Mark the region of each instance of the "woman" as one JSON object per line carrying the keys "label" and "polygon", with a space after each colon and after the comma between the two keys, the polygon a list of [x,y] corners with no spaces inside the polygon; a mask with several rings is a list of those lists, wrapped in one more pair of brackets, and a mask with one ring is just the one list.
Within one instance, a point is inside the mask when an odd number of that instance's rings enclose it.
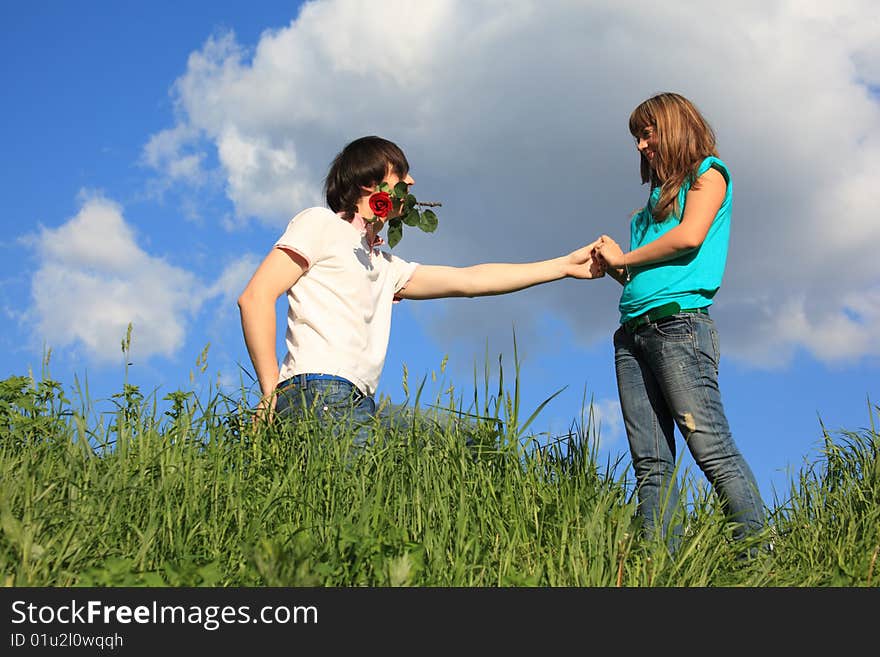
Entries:
{"label": "woman", "polygon": [[662,534],[674,548],[681,531],[677,522],[670,534],[670,518],[678,505],[679,493],[675,475],[676,449],[674,427],[678,426],[695,461],[717,492],[738,540],[763,528],[764,507],[753,473],[733,440],[722,404],[718,383],[719,346],[717,330],[708,310],[722,281],[728,249],[733,188],[728,168],[718,156],[713,130],[691,101],[676,93],[660,93],[641,103],[630,115],[629,127],[639,150],[642,183],[649,182],[652,189],[645,207],[633,215],[630,222],[630,250],[626,253],[609,237],[603,235],[596,254],[607,264],[609,274],[624,286],[619,304],[621,325],[614,334],[615,362],[618,390],[636,478],[639,514],[647,538],[655,535],[658,523]]}

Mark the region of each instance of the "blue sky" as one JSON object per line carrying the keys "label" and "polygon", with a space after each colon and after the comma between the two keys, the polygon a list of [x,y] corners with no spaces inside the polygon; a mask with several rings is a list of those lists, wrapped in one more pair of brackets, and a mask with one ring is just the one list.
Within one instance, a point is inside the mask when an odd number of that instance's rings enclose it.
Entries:
{"label": "blue sky", "polygon": [[[873,168],[880,155],[880,27],[870,3],[741,3],[720,8],[685,2],[659,14],[636,2],[390,2],[321,1],[306,4],[274,2],[5,2],[0,5],[2,209],[0,297],[5,320],[0,337],[3,376],[40,373],[44,350],[51,347],[50,374],[71,389],[75,377],[88,380],[92,399],[105,400],[120,389],[126,372],[119,345],[129,321],[134,325],[129,381],[159,394],[217,383],[232,391],[249,365],[234,301],[255,267],[298,209],[321,202],[320,181],[335,152],[354,137],[376,133],[397,141],[408,154],[419,198],[443,201],[436,234],[406,233],[394,252],[412,261],[439,264],[535,260],[562,255],[605,232],[625,243],[628,213],[645,202],[626,118],[638,101],[660,90],[674,90],[693,98],[715,127],[735,184],[733,235],[725,282],[713,306],[723,353],[720,382],[734,436],[755,471],[767,503],[785,493],[790,474],[818,455],[822,421],[831,432],[867,427],[880,396],[880,268]],[[401,400],[404,363],[412,386],[427,375],[425,394],[431,399],[453,384],[457,395],[469,400],[487,356],[494,372],[500,354],[508,381],[513,381],[513,331],[519,352],[523,418],[563,386],[533,426],[550,435],[564,433],[580,415],[583,397],[595,403],[603,455],[626,454],[610,349],[620,287],[607,280],[557,282],[505,297],[402,303],[397,308],[380,392]],[[210,345],[204,374],[195,364],[206,345]]]}

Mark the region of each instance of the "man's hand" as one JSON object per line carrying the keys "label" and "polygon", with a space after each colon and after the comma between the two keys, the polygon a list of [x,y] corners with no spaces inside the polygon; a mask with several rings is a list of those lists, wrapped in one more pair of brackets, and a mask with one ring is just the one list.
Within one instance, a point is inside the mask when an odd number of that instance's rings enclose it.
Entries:
{"label": "man's hand", "polygon": [[269,395],[262,397],[256,407],[252,420],[254,427],[265,424],[266,425],[270,424],[273,420],[275,407],[277,400],[277,396],[274,392]]}
{"label": "man's hand", "polygon": [[576,278],[583,279],[590,279],[599,278],[605,275],[606,271],[606,267],[604,262],[598,255],[597,249],[600,243],[602,238],[597,240],[569,254],[568,258],[569,270],[566,275]]}

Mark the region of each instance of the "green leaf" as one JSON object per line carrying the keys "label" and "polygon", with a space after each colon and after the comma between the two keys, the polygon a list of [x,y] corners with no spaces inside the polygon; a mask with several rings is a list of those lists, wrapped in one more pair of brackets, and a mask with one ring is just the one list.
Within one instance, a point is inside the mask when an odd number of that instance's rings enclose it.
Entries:
{"label": "green leaf", "polygon": [[409,187],[407,183],[400,181],[394,186],[393,195],[398,198],[403,199],[407,197]]}
{"label": "green leaf", "polygon": [[393,248],[402,238],[402,225],[398,217],[389,222],[388,229],[388,243],[390,248]]}
{"label": "green leaf", "polygon": [[407,211],[415,207],[417,200],[415,196],[411,194],[406,195],[405,207]]}
{"label": "green leaf", "polygon": [[434,232],[438,225],[438,219],[435,213],[430,210],[425,210],[422,214],[420,226],[419,227],[425,232]]}
{"label": "green leaf", "polygon": [[404,223],[410,226],[419,226],[421,222],[421,218],[419,213],[416,209],[411,209],[407,214],[402,217]]}
{"label": "green leaf", "polygon": [[383,180],[378,186],[378,191],[383,191],[388,192],[390,189],[389,185],[385,182]]}

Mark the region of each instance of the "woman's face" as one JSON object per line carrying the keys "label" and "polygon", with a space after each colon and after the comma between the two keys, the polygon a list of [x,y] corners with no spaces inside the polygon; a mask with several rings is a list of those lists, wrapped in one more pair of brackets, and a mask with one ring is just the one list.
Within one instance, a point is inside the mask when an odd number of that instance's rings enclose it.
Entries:
{"label": "woman's face", "polygon": [[638,150],[646,159],[653,170],[655,167],[655,161],[657,157],[658,147],[658,139],[656,133],[656,128],[653,124],[644,127],[640,133],[634,137]]}

